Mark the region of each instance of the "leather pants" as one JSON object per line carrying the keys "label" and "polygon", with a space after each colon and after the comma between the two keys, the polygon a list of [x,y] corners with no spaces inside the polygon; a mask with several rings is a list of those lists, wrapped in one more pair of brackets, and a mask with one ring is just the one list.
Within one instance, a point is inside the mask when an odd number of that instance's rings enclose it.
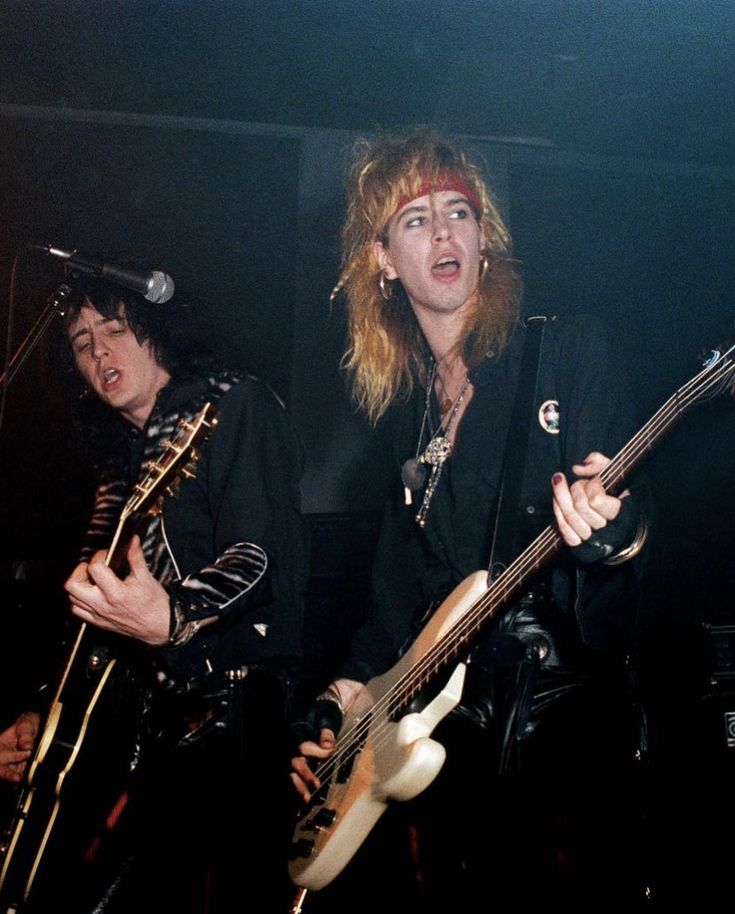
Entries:
{"label": "leather pants", "polygon": [[494,729],[500,733],[499,771],[520,766],[519,755],[524,743],[533,735],[548,710],[582,688],[591,679],[590,663],[576,629],[575,621],[562,613],[548,598],[544,589],[526,595],[506,613],[496,626],[482,637],[470,653],[463,696],[460,704],[452,713],[484,729]]}
{"label": "leather pants", "polygon": [[104,898],[94,909],[95,914],[125,914],[132,910],[144,914],[169,910],[182,914],[225,914],[251,894],[256,884],[261,886],[263,912],[283,912],[292,890],[286,874],[286,850],[292,818],[287,802],[287,717],[293,687],[289,669],[255,666],[166,686],[151,692],[142,719],[140,761],[131,784],[128,818],[120,827]]}

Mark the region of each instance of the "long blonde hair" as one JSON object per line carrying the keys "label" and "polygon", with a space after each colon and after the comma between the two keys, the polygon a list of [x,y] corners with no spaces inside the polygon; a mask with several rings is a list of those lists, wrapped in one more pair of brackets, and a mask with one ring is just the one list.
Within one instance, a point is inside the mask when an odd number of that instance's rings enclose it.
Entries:
{"label": "long blonde hair", "polygon": [[455,142],[421,126],[404,133],[357,140],[349,181],[347,212],[342,231],[342,272],[331,298],[343,291],[347,299],[349,343],[341,364],[350,373],[354,400],[374,425],[396,397],[409,397],[415,383],[426,383],[426,349],[420,329],[400,284],[396,281],[392,298],[386,302],[380,287],[381,270],[372,247],[377,239],[387,245],[386,225],[401,200],[423,195],[426,185],[439,187],[449,173],[465,183],[482,203],[482,213],[476,214],[486,242],[485,259],[480,278],[477,307],[469,314],[462,353],[470,370],[490,353],[500,354],[518,317],[521,289],[520,280],[511,259],[511,237],[479,169]]}

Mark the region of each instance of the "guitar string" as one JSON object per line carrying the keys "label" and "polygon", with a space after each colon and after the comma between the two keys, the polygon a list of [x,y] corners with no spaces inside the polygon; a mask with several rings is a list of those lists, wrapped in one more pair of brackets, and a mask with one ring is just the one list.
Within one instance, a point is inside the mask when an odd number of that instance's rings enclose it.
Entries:
{"label": "guitar string", "polygon": [[[335,753],[317,769],[316,774],[321,780],[335,768],[343,765],[360,751],[358,735],[363,735],[370,728],[370,719],[387,706],[388,716],[405,707],[407,691],[413,696],[425,686],[424,678],[429,670],[440,669],[459,652],[473,634],[472,630],[490,619],[497,608],[498,598],[501,604],[524,582],[527,574],[562,543],[556,528],[549,526],[535,540],[467,611],[450,631],[438,642],[371,707],[365,717],[359,720],[338,740]],[[603,484],[609,486],[623,478],[652,445],[691,404],[702,397],[702,393],[722,384],[735,367],[728,357],[732,349],[693,378],[666,401],[633,438],[610,462],[600,474]],[[381,749],[392,732],[391,720],[382,720],[373,731],[375,750]],[[506,586],[506,578],[511,578],[511,583]]]}

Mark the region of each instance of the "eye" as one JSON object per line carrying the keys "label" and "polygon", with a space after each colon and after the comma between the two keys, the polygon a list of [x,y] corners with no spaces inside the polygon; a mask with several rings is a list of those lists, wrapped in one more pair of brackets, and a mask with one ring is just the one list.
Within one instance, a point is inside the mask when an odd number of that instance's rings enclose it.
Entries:
{"label": "eye", "polygon": [[75,345],[75,352],[80,353],[86,350],[90,347],[90,342],[87,338],[87,340],[80,342]]}
{"label": "eye", "polygon": [[462,220],[468,218],[469,214],[469,208],[466,206],[461,206],[455,210],[450,214],[450,218],[457,220]]}
{"label": "eye", "polygon": [[425,223],[426,219],[424,216],[420,215],[419,216],[415,216],[407,220],[404,225],[408,228],[419,227]]}
{"label": "eye", "polygon": [[109,336],[116,336],[125,334],[128,329],[128,325],[124,322],[113,322],[105,325],[104,330],[105,334]]}

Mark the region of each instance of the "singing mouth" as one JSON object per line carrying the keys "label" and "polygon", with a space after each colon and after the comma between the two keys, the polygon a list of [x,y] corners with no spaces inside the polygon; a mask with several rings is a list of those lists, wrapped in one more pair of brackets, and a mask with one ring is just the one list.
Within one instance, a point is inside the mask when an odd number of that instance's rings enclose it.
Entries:
{"label": "singing mouth", "polygon": [[459,270],[460,264],[458,260],[452,256],[446,256],[439,259],[432,267],[432,272],[433,272],[443,275],[451,274]]}
{"label": "singing mouth", "polygon": [[121,373],[116,369],[111,367],[106,369],[103,373],[103,381],[105,386],[109,386],[119,379]]}

